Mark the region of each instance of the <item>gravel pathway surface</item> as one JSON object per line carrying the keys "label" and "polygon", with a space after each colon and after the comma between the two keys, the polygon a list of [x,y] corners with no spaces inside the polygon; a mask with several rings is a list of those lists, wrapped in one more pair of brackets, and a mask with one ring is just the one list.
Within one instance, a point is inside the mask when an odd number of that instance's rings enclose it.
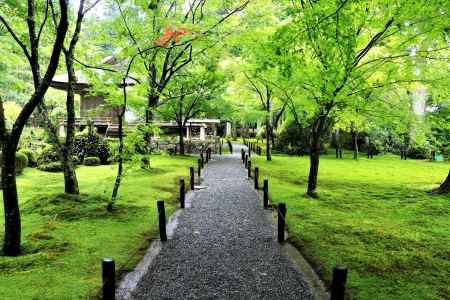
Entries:
{"label": "gravel pathway surface", "polygon": [[240,160],[240,146],[234,145],[235,154],[221,157],[215,156],[205,169],[203,186],[207,189],[195,191],[191,206],[183,211],[178,218],[178,225],[172,238],[164,244],[161,252],[140,282],[132,295],[132,299],[285,299],[312,299],[311,292],[303,278],[302,274],[283,251],[281,246],[276,242],[276,229],[269,220],[269,213],[264,210],[252,186],[252,181],[247,181],[246,172]]}

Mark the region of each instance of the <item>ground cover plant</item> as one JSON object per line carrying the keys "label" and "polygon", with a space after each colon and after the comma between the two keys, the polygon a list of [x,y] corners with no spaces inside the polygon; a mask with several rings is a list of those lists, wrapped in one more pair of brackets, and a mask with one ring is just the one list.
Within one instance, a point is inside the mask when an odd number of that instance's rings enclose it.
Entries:
{"label": "ground cover plant", "polygon": [[348,288],[353,299],[442,299],[448,299],[450,295],[448,280],[450,273],[449,251],[450,247],[450,203],[448,195],[435,195],[428,192],[438,186],[448,171],[449,163],[413,160],[401,161],[398,156],[388,155],[377,157],[371,160],[365,159],[353,160],[351,152],[346,152],[343,160],[336,160],[333,155],[325,155],[321,161],[322,176],[319,180],[321,186],[318,199],[307,197],[304,188],[307,183],[308,167],[308,158],[282,155],[274,155],[273,161],[267,162],[264,157],[252,156],[253,166],[259,166],[262,178],[269,177],[270,197],[274,203],[285,202],[287,206],[287,220],[290,241],[300,248],[324,279],[330,280],[332,268],[337,264],[346,264],[349,268]]}
{"label": "ground cover plant", "polygon": [[[18,179],[22,209],[24,215],[23,224],[24,243],[23,255],[16,257],[0,256],[0,299],[39,298],[53,299],[67,297],[69,290],[71,298],[81,298],[98,295],[101,285],[101,257],[113,257],[121,272],[132,269],[139,260],[152,238],[157,235],[157,218],[156,203],[158,199],[166,200],[169,214],[177,207],[176,197],[178,176],[189,176],[189,167],[197,162],[191,157],[170,157],[166,155],[154,155],[152,159],[152,170],[136,170],[129,176],[124,176],[123,191],[114,211],[109,213],[106,209],[112,187],[110,183],[115,173],[115,165],[91,167],[81,166],[76,170],[80,176],[80,186],[83,192],[80,197],[59,194],[63,188],[62,173],[45,173],[36,169],[26,168]],[[3,206],[0,213],[3,214]]]}

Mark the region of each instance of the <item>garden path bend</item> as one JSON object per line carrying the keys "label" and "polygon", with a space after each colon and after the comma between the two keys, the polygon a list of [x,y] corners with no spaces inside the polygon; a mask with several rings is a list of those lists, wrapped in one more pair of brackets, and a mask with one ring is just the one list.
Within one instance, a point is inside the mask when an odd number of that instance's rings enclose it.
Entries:
{"label": "garden path bend", "polygon": [[180,214],[177,227],[172,238],[164,244],[161,251],[139,283],[131,299],[285,299],[312,299],[311,292],[306,283],[303,275],[284,252],[276,240],[276,229],[269,220],[270,214],[263,209],[251,182],[247,180],[247,174],[240,160],[240,146],[234,145],[235,155],[216,156],[204,169],[204,180],[202,184],[207,189],[195,191],[191,205]]}

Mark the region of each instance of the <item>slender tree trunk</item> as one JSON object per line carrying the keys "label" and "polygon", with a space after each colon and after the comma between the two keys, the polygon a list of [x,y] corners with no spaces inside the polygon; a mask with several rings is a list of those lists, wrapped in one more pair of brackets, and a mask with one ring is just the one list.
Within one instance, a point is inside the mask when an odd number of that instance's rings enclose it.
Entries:
{"label": "slender tree trunk", "polygon": [[314,135],[313,133],[313,138],[311,143],[310,154],[310,168],[308,181],[308,185],[307,194],[310,196],[316,196],[316,192],[318,173],[319,168],[320,150],[320,140],[319,136],[316,132]]}
{"label": "slender tree trunk", "polygon": [[184,134],[184,127],[183,125],[179,125],[179,143],[180,151],[180,155],[185,155],[185,151]]}
{"label": "slender tree trunk", "polygon": [[16,182],[15,153],[15,149],[10,149],[12,148],[4,145],[2,156],[3,155],[1,172],[2,180],[1,179],[2,186],[2,190],[4,202],[5,232],[3,250],[5,255],[10,256],[15,256],[19,255],[21,251],[20,247],[21,241],[21,223]]}
{"label": "slender tree trunk", "polygon": [[439,188],[435,189],[434,192],[441,194],[446,194],[450,193],[450,171],[449,169],[449,173],[445,181],[441,184]]}
{"label": "slender tree trunk", "polygon": [[123,151],[124,147],[123,138],[123,113],[118,116],[119,129],[119,148],[118,171],[115,182],[112,195],[111,200],[112,201],[108,207],[110,211],[114,202],[116,201],[121,182],[123,170]]}
{"label": "slender tree trunk", "polygon": [[354,159],[357,160],[358,158],[358,151],[359,153],[358,144],[358,132],[354,130],[352,130],[351,133],[352,137],[353,149],[354,155]]}
{"label": "slender tree trunk", "polygon": [[[0,134],[2,137],[3,162],[2,173],[2,179],[5,222],[5,232],[3,250],[5,255],[12,256],[20,254],[21,234],[21,223],[15,172],[15,155],[17,148],[23,129],[36,107],[42,102],[57,68],[68,27],[67,4],[66,0],[59,0],[60,8],[60,21],[56,31],[56,36],[45,76],[39,83],[38,87],[23,108],[15,121],[10,134],[7,134],[4,124],[4,116],[2,111],[0,114]],[[34,77],[34,70],[38,65],[38,41],[36,38],[34,19],[34,1],[28,1],[28,16],[27,20],[29,32],[31,51],[30,66],[33,72]]]}
{"label": "slender tree trunk", "polygon": [[319,115],[315,121],[312,127],[312,136],[310,148],[310,170],[308,179],[308,183],[307,194],[313,197],[317,197],[317,192],[316,192],[319,167],[320,153],[320,143],[323,132],[326,119],[326,115]]}
{"label": "slender tree trunk", "polygon": [[270,136],[270,122],[269,117],[266,117],[266,159],[267,161],[271,161],[272,160],[271,157]]}

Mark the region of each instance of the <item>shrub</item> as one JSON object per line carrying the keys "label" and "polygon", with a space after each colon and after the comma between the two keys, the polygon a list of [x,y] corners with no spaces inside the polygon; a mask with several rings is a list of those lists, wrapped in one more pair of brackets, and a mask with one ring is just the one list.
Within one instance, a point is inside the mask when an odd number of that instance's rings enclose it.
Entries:
{"label": "shrub", "polygon": [[86,157],[84,160],[84,165],[89,166],[96,166],[101,165],[101,162],[99,158],[97,157]]}
{"label": "shrub", "polygon": [[58,162],[60,158],[54,146],[50,145],[47,145],[42,149],[38,155],[37,159],[37,163],[40,167],[40,165],[45,165],[54,162]]}
{"label": "shrub", "polygon": [[63,167],[61,162],[57,161],[59,162],[52,162],[45,164],[39,164],[38,167],[39,170],[47,172],[61,172],[63,171]]}
{"label": "shrub", "polygon": [[24,168],[25,169],[28,165],[28,159],[26,155],[22,153],[18,152],[16,154],[16,159],[15,163],[16,167],[16,172],[17,174],[21,174]]}
{"label": "shrub", "polygon": [[407,152],[407,157],[413,159],[426,159],[430,157],[430,153],[429,149],[424,146],[420,145],[414,145],[409,148]]}
{"label": "shrub", "polygon": [[76,156],[78,156],[81,161],[83,161],[85,157],[99,157],[101,164],[108,164],[110,156],[110,148],[108,144],[104,139],[99,136],[95,134],[88,135],[84,134],[83,135],[79,135],[75,138],[73,151]]}
{"label": "shrub", "polygon": [[37,165],[37,157],[35,152],[29,149],[21,149],[19,152],[27,156],[28,160],[28,167],[36,167]]}

